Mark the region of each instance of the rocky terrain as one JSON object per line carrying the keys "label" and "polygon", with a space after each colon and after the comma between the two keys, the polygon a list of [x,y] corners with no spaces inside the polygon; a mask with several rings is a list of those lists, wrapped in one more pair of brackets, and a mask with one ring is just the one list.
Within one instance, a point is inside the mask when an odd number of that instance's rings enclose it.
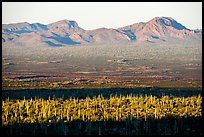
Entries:
{"label": "rocky terrain", "polygon": [[29,85],[29,83],[34,87],[55,87],[57,88],[66,86],[71,87],[79,84],[84,84],[88,87],[105,87],[104,83],[108,87],[113,87],[117,86],[128,87],[149,87],[156,86],[165,87],[202,87],[202,29],[191,30],[169,17],[156,17],[149,21],[137,23],[115,29],[101,28],[93,30],[85,30],[79,27],[78,23],[74,21],[64,20],[46,25],[38,23],[28,24],[30,23],[2,24],[2,63],[3,85],[6,89],[16,85],[17,81],[17,87]]}
{"label": "rocky terrain", "polygon": [[38,23],[34,23],[30,24],[31,23],[26,22],[11,24],[2,24],[2,41],[3,45],[19,45],[42,46],[55,46],[53,47],[72,45],[78,45],[90,43],[92,44],[111,43],[119,44],[129,42],[135,45],[143,43],[165,43],[163,44],[170,43],[174,43],[191,42],[198,43],[202,41],[202,30],[191,30],[187,28],[170,17],[156,17],[151,20],[147,22],[142,22],[122,27],[116,29],[110,28],[100,28],[92,30],[86,30],[80,27],[76,21],[68,20],[63,20],[59,21],[46,25]]}

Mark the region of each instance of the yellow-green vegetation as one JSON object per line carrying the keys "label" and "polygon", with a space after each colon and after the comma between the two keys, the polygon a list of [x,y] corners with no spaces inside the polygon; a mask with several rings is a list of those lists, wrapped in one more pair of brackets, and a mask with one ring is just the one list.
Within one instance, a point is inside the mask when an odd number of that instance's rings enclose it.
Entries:
{"label": "yellow-green vegetation", "polygon": [[35,99],[12,100],[10,99],[2,100],[2,126],[10,125],[14,123],[32,123],[36,122],[40,123],[44,122],[48,123],[57,122],[64,119],[64,122],[70,122],[78,119],[84,121],[110,121],[108,120],[117,121],[122,121],[128,119],[132,120],[139,119],[145,119],[150,118],[159,119],[171,117],[179,118],[184,117],[197,117],[202,116],[202,98],[200,95],[196,96],[186,97],[162,96],[164,97],[159,98],[155,96],[134,96],[130,95],[124,96],[113,96],[111,95],[109,99],[104,98],[101,94],[96,97],[91,98],[87,97],[84,99],[72,98],[65,100],[61,98],[57,99],[50,99],[50,98],[46,100],[41,98],[39,99],[35,98]]}

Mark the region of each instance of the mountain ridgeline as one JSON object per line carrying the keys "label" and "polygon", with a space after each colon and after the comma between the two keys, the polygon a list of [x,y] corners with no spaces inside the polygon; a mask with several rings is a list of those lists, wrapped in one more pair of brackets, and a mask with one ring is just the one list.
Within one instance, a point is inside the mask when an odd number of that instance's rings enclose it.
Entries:
{"label": "mountain ridgeline", "polygon": [[147,22],[142,22],[122,27],[116,29],[108,28],[102,28],[91,30],[86,30],[80,27],[76,21],[67,20],[63,20],[59,21],[46,25],[38,23],[34,23],[30,24],[26,22],[11,24],[2,24],[2,41],[3,45],[19,45],[42,46],[51,46],[58,47],[56,46],[78,45],[86,43],[91,43],[95,44],[104,43],[121,43],[130,42],[134,44],[145,42],[150,43],[167,43],[186,42],[190,41],[191,42],[202,42],[202,30],[196,29],[198,30],[191,30],[187,28],[170,17],[156,17]]}

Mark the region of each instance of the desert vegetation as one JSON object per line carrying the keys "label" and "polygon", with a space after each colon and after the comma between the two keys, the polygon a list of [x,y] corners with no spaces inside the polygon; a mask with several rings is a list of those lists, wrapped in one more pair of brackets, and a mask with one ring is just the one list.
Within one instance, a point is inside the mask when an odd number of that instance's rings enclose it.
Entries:
{"label": "desert vegetation", "polygon": [[[81,132],[83,128],[88,128],[86,134],[90,132],[94,132],[96,134],[104,134],[99,130],[107,130],[101,127],[104,123],[110,126],[109,122],[113,122],[112,127],[114,122],[118,123],[118,128],[114,129],[116,134],[121,134],[119,130],[119,126],[126,131],[122,134],[141,134],[142,126],[136,125],[142,122],[145,122],[145,130],[143,134],[147,134],[153,131],[147,131],[153,121],[160,120],[157,124],[162,124],[165,120],[169,120],[174,119],[174,129],[166,129],[164,130],[161,126],[162,131],[156,134],[179,134],[178,128],[180,128],[183,119],[192,118],[198,119],[202,117],[202,99],[201,95],[186,97],[168,96],[164,96],[160,97],[149,95],[141,96],[137,96],[129,94],[125,96],[121,95],[112,95],[108,98],[104,98],[103,95],[100,95],[92,97],[88,97],[81,99],[70,97],[69,99],[57,98],[52,98],[44,99],[40,98],[22,99],[10,99],[2,100],[2,126],[7,129],[8,133],[15,132],[18,128],[12,128],[12,125],[19,125],[19,130],[22,128],[20,125],[26,124],[30,125],[31,130],[36,130],[37,126],[32,126],[32,124],[40,124],[42,129],[42,134],[48,134],[47,129],[51,126],[61,123],[64,128],[61,128],[62,132],[59,134],[69,134],[69,127],[71,123],[79,126],[77,127]],[[182,132],[192,132],[192,129],[182,127]],[[127,123],[128,121],[130,125],[135,125],[128,130]],[[70,126],[70,132],[74,132],[72,128]],[[97,123],[95,128],[93,123]],[[191,124],[192,120],[187,123]],[[87,123],[84,126],[83,123]]]}
{"label": "desert vegetation", "polygon": [[201,51],[202,46],[193,44],[173,45],[159,45],[153,44],[149,45],[133,45],[129,43],[124,45],[96,45],[70,46],[54,48],[49,47],[15,46],[3,46],[2,72],[2,122],[3,134],[20,135],[39,135],[46,134],[79,135],[83,134],[92,135],[146,135],[150,134],[163,135],[198,135],[203,134],[202,125],[202,79],[201,75],[202,69]]}
{"label": "desert vegetation", "polygon": [[[75,20],[64,19],[55,22],[51,22],[46,25],[39,23],[19,22],[6,24],[2,24],[2,133],[4,135],[203,135],[202,114],[202,38],[202,29],[191,30],[175,20],[171,17],[157,16],[146,22],[140,22],[116,28],[105,28],[105,27],[87,30],[80,27]],[[75,14],[74,10],[70,14]],[[131,15],[130,11],[127,15]]]}

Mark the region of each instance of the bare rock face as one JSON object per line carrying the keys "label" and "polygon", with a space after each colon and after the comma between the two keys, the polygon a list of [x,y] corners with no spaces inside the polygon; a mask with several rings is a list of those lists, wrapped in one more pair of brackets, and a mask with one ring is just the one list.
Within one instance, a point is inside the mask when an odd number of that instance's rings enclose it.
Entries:
{"label": "bare rock face", "polygon": [[109,43],[132,42],[151,42],[155,43],[164,42],[190,41],[197,41],[202,42],[202,30],[191,30],[187,28],[170,17],[156,17],[151,20],[147,22],[142,22],[122,27],[115,29],[101,28],[93,30],[85,30],[79,27],[78,23],[76,21],[68,20],[63,20],[59,21],[46,25],[38,23],[34,23],[30,24],[26,22],[21,23],[9,24],[2,24],[2,41],[3,45],[15,44],[35,46],[60,46],[73,45],[77,45],[85,43]]}
{"label": "bare rock face", "polygon": [[62,21],[58,21],[54,23],[48,24],[47,26],[50,32],[57,33],[57,34],[61,34],[65,33],[70,34],[76,32],[82,32],[86,30],[84,30],[77,25],[79,24],[75,21],[65,20],[60,20]]}
{"label": "bare rock face", "polygon": [[134,36],[136,40],[141,41],[154,41],[152,42],[161,41],[169,41],[174,39],[179,40],[185,40],[191,38],[196,39],[196,37],[200,37],[192,30],[190,30],[176,21],[170,17],[156,17],[151,20],[145,23],[138,23],[131,25],[119,28],[119,30],[121,30],[125,32],[131,32],[132,36]]}

